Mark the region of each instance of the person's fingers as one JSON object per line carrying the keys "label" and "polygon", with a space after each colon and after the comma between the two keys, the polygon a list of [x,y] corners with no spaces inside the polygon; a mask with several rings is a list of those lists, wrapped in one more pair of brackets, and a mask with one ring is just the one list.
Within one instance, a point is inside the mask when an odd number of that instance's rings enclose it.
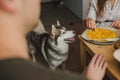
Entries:
{"label": "person's fingers", "polygon": [[86,25],[89,29],[89,22],[86,22]]}
{"label": "person's fingers", "polygon": [[91,29],[95,30],[96,29],[96,25],[94,21],[88,21],[90,22],[86,22],[86,26]]}
{"label": "person's fingers", "polygon": [[91,21],[86,21],[86,26],[91,29]]}
{"label": "person's fingers", "polygon": [[95,65],[95,66],[99,66],[100,64],[104,64],[102,63],[101,62],[103,55],[99,55],[96,60]]}
{"label": "person's fingers", "polygon": [[95,30],[96,26],[96,25],[94,21],[91,21],[91,29],[94,30]]}
{"label": "person's fingers", "polygon": [[105,61],[105,58],[106,57],[102,56],[99,66],[102,68]]}
{"label": "person's fingers", "polygon": [[116,24],[116,22],[113,22],[111,25],[111,27],[114,27],[114,24]]}
{"label": "person's fingers", "polygon": [[120,29],[120,23],[118,24],[117,24],[115,28]]}
{"label": "person's fingers", "polygon": [[89,65],[94,65],[98,56],[98,54],[94,55]]}
{"label": "person's fingers", "polygon": [[94,30],[96,30],[96,23],[94,21]]}
{"label": "person's fingers", "polygon": [[91,20],[90,24],[90,28],[93,29],[93,22]]}
{"label": "person's fingers", "polygon": [[89,27],[89,22],[86,21],[86,27]]}
{"label": "person's fingers", "polygon": [[88,22],[88,28],[90,28],[90,22]]}
{"label": "person's fingers", "polygon": [[92,21],[91,24],[91,29],[94,29],[94,25]]}
{"label": "person's fingers", "polygon": [[120,29],[120,23],[118,26],[118,29]]}
{"label": "person's fingers", "polygon": [[120,22],[116,22],[113,26],[113,27],[117,27],[120,23]]}
{"label": "person's fingers", "polygon": [[120,25],[120,20],[118,20],[114,22],[110,25],[113,27],[116,27],[119,23]]}
{"label": "person's fingers", "polygon": [[93,29],[93,25],[94,27],[92,20],[90,24],[91,28],[92,29]]}
{"label": "person's fingers", "polygon": [[105,73],[107,66],[107,62],[105,61],[102,67],[102,71]]}

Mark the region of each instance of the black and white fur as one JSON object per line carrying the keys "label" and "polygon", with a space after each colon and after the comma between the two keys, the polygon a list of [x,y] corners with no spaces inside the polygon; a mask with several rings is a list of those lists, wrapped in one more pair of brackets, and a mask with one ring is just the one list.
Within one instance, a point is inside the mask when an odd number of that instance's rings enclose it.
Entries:
{"label": "black and white fur", "polygon": [[75,31],[71,30],[66,30],[66,28],[61,26],[59,22],[57,22],[57,25],[52,25],[52,28],[51,33],[46,33],[38,34],[35,32],[31,32],[28,37],[29,44],[30,48],[30,52],[32,55],[33,61],[38,61],[38,63],[40,59],[39,55],[41,55],[42,53],[42,55],[47,63],[48,63],[49,67],[53,70],[54,70],[64,62],[66,61],[68,57],[68,53],[69,47],[68,43],[71,43],[75,41],[74,37],[75,35]]}

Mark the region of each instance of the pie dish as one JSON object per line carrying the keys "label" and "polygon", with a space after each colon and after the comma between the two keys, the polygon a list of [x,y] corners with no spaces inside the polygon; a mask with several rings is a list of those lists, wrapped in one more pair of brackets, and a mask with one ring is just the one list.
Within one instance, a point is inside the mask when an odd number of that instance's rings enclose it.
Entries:
{"label": "pie dish", "polygon": [[[93,36],[92,36],[93,38],[91,38],[89,37],[88,32],[90,32],[90,29],[87,29],[82,33],[82,35],[81,35],[83,39],[87,40],[88,42],[94,43],[94,44],[100,44],[100,45],[108,45],[108,44],[113,44],[115,42],[120,39],[118,34],[117,33],[118,30],[116,29],[111,27],[97,27],[97,29],[102,29],[107,31],[110,32],[110,33],[108,33],[106,32],[105,34],[104,31],[102,31],[103,33],[100,32],[100,36],[102,34],[102,36],[104,36],[104,37],[100,37],[100,38],[94,38],[94,35],[96,37],[97,34],[99,34],[99,32],[95,34],[93,34]],[[112,35],[112,33],[114,33],[113,36],[111,36]],[[94,30],[93,32],[95,32]],[[104,36],[106,34],[106,36]],[[109,38],[108,36],[110,36]],[[97,30],[100,31],[100,30]],[[111,32],[113,32],[111,33]],[[92,31],[91,32],[92,32]],[[107,33],[107,34],[106,33]],[[105,38],[106,37],[106,38]]]}

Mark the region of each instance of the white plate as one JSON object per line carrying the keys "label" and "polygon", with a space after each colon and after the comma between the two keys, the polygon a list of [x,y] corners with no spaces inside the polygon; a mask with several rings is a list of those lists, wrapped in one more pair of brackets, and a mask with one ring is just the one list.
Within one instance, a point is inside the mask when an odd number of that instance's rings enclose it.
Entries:
{"label": "white plate", "polygon": [[[94,44],[100,44],[100,45],[109,45],[109,44],[113,44],[114,42],[120,39],[119,36],[117,38],[114,38],[114,39],[111,38],[110,39],[107,39],[107,41],[106,42],[99,42],[99,41],[95,41],[95,40],[90,39],[87,35],[86,32],[90,29],[87,29],[82,33],[82,35],[81,35],[83,39],[87,40],[88,42],[94,43]],[[108,30],[117,31],[117,29],[111,27],[100,27],[100,28],[108,29]],[[99,27],[98,27],[99,28]]]}
{"label": "white plate", "polygon": [[120,62],[120,49],[118,49],[114,51],[113,56],[116,60]]}

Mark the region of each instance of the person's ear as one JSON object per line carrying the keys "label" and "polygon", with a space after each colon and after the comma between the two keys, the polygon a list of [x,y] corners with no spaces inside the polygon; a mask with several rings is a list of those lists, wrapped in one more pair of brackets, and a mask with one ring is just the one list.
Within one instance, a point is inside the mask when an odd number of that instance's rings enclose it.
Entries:
{"label": "person's ear", "polygon": [[15,0],[0,0],[0,8],[8,12],[13,13],[16,11],[15,2]]}

